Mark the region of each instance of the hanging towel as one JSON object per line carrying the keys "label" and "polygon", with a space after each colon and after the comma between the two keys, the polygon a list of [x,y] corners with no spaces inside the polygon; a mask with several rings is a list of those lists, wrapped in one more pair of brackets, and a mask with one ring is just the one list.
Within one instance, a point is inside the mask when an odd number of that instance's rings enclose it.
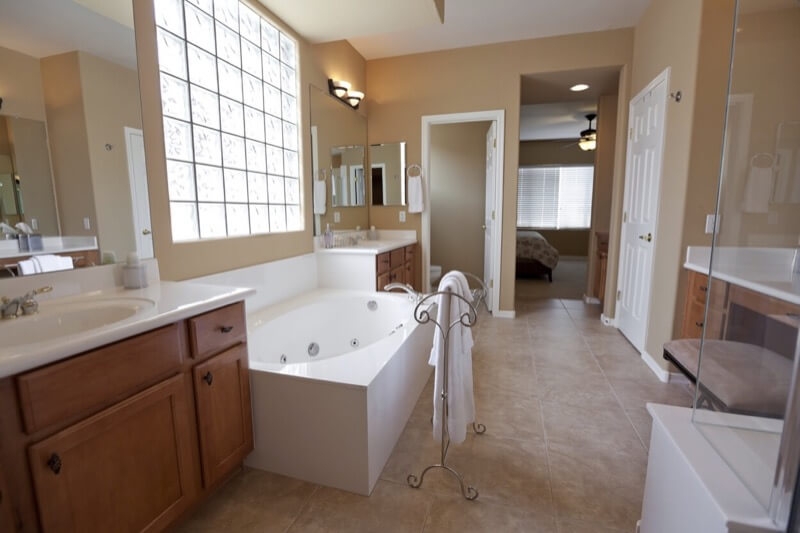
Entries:
{"label": "hanging towel", "polygon": [[71,270],[74,266],[72,257],[68,256],[61,256],[49,254],[45,254],[32,257],[31,259],[37,266],[37,272],[49,272],[65,270]]}
{"label": "hanging towel", "polygon": [[29,275],[37,273],[37,264],[31,259],[20,261],[19,260],[18,265],[20,275]]}
{"label": "hanging towel", "polygon": [[314,211],[313,209],[314,214],[324,215],[326,212],[326,206],[327,192],[326,181],[322,180],[314,180],[313,199]]}
{"label": "hanging towel", "polygon": [[769,209],[769,204],[773,186],[773,170],[772,166],[764,167],[757,167],[751,162],[750,168],[745,187],[742,208],[744,212],[751,213],[768,213]]}
{"label": "hanging towel", "polygon": [[[448,343],[448,353],[444,354],[444,343],[439,330],[435,329],[433,346],[428,364],[435,367],[433,434],[435,439],[440,440],[442,427],[442,409],[441,394],[444,376],[443,372],[444,356],[448,357],[448,414],[447,427],[450,439],[454,444],[465,441],[467,425],[474,421],[475,416],[472,368],[472,354],[473,340],[470,328],[462,325],[455,325],[450,331]],[[458,298],[441,295],[437,298],[438,310],[437,321],[446,329],[448,325],[458,320],[470,311],[469,304]],[[448,290],[471,301],[471,293],[465,276],[457,271],[451,271],[443,277],[438,288],[439,292]]]}
{"label": "hanging towel", "polygon": [[421,176],[408,177],[408,213],[423,213],[424,207],[422,181]]}

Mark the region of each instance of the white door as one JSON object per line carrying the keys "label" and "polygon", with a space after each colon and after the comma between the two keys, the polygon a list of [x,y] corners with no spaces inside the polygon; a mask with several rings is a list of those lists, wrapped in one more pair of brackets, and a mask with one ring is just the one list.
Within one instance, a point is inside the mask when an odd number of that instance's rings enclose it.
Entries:
{"label": "white door", "polygon": [[150,212],[143,135],[141,130],[125,127],[125,135],[132,203],[133,221],[137,251],[140,258],[145,259],[154,257],[150,217]]}
{"label": "white door", "polygon": [[[487,287],[492,287],[493,281],[493,258],[492,235],[494,220],[495,190],[494,191],[495,179],[495,167],[497,159],[496,134],[497,125],[495,121],[493,121],[487,133],[486,140],[485,215],[485,221],[483,226],[484,234],[484,281]],[[492,290],[487,291],[486,300],[489,309],[493,309],[492,294]]]}
{"label": "white door", "polygon": [[645,335],[649,312],[652,277],[653,252],[657,236],[655,232],[658,215],[658,205],[661,177],[669,71],[665,70],[631,101],[629,111],[629,131],[620,251],[616,316],[619,329],[640,352],[644,351]]}

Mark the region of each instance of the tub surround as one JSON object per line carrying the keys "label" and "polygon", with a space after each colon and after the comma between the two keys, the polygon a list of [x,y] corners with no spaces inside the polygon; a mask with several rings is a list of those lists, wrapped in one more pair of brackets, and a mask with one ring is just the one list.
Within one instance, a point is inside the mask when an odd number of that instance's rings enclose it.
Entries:
{"label": "tub surround", "polygon": [[[793,274],[792,267],[796,248],[721,247],[717,247],[714,251],[713,277],[790,303],[800,305],[800,274]],[[708,275],[711,258],[711,247],[689,246],[687,252],[684,267],[689,270]]]}

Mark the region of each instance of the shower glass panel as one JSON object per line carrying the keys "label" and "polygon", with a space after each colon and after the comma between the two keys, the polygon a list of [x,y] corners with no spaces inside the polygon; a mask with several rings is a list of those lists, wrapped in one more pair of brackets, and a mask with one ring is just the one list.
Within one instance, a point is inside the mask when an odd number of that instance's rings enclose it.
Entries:
{"label": "shower glass panel", "polygon": [[800,436],[797,382],[798,368],[798,329],[800,325],[800,260],[798,256],[800,232],[800,22],[800,4],[793,0],[738,0],[714,238],[712,249],[695,248],[695,261],[710,265],[709,279],[705,287],[706,305],[693,419],[696,426],[780,527],[786,526],[797,476]]}

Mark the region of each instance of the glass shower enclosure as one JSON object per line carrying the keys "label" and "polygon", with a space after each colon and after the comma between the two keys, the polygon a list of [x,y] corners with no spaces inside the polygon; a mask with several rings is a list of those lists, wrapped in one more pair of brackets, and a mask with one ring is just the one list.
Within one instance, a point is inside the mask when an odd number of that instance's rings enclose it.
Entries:
{"label": "glass shower enclosure", "polygon": [[738,0],[715,228],[712,248],[690,248],[689,257],[710,266],[693,420],[698,429],[741,480],[780,529],[788,527],[800,462],[800,393],[798,382],[800,310],[800,155],[800,3],[796,0]]}

